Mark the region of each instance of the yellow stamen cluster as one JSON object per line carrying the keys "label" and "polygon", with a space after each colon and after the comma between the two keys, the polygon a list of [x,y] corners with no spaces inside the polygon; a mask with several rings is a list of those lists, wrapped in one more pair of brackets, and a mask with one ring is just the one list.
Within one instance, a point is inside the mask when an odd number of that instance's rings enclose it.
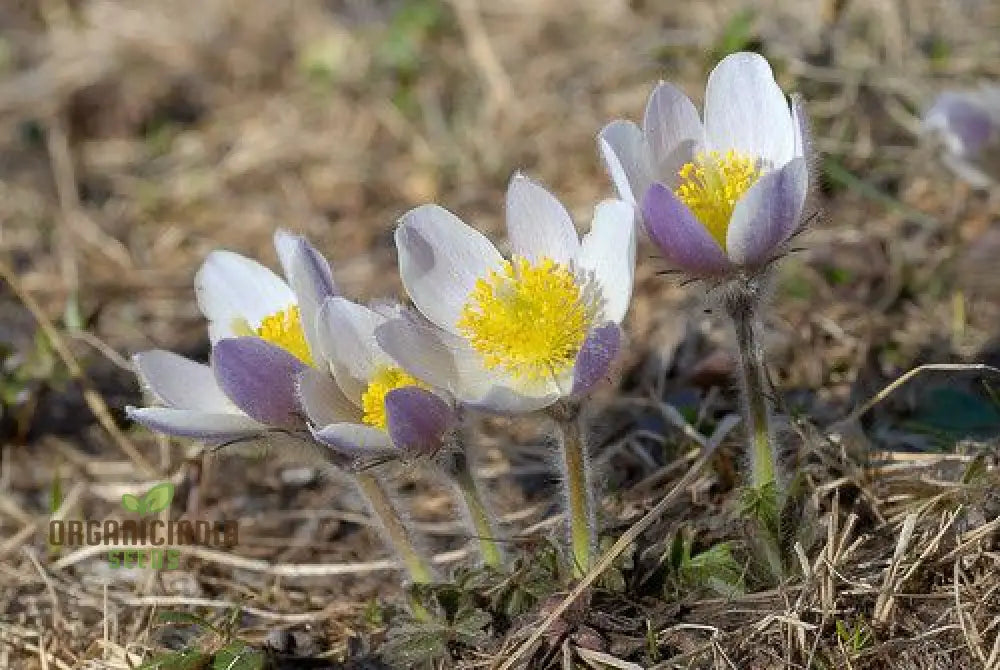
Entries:
{"label": "yellow stamen cluster", "polygon": [[736,203],[757,180],[761,173],[754,158],[730,150],[723,154],[717,151],[703,152],[696,155],[693,161],[683,165],[678,172],[681,181],[675,192],[679,199],[685,203],[721,246],[725,250],[727,232],[732,213]]}
{"label": "yellow stamen cluster", "polygon": [[306,364],[312,366],[313,360],[302,327],[298,305],[293,305],[285,310],[281,310],[264,318],[256,331],[257,336],[285,350]]}
{"label": "yellow stamen cluster", "polygon": [[385,405],[385,397],[390,391],[407,386],[417,386],[421,388],[429,388],[398,366],[383,365],[378,367],[370,379],[367,387],[363,393],[361,399],[363,414],[362,421],[367,425],[384,430],[387,428],[387,419]]}
{"label": "yellow stamen cluster", "polygon": [[594,309],[585,298],[577,279],[567,267],[546,257],[534,265],[525,258],[516,257],[511,261],[504,262],[503,267],[478,280],[457,322],[457,328],[480,354],[486,367],[492,369],[501,368],[516,378],[528,382],[537,382],[559,376],[572,366],[594,318]]}

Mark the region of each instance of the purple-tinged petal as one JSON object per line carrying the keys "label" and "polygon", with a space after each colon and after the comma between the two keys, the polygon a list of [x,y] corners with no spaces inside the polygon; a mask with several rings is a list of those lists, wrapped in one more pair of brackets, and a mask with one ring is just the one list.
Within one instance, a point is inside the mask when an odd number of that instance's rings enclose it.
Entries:
{"label": "purple-tinged petal", "polygon": [[143,425],[152,430],[174,436],[200,439],[206,441],[224,441],[259,435],[266,431],[267,427],[242,414],[228,413],[209,413],[192,410],[155,407],[145,408],[130,407],[126,407],[126,415],[132,420]]}
{"label": "purple-tinged petal", "polygon": [[574,365],[572,395],[584,394],[591,389],[607,375],[620,350],[622,333],[620,327],[615,322],[608,322],[600,326],[591,329],[579,351]]}
{"label": "purple-tinged petal", "polygon": [[312,354],[317,357],[319,351],[316,327],[317,314],[325,299],[338,294],[329,264],[323,256],[304,237],[280,230],[275,233],[274,242],[287,279],[296,297],[300,311],[300,321]]}
{"label": "purple-tinged petal", "polygon": [[735,206],[727,233],[727,252],[731,261],[736,265],[753,267],[761,265],[773,259],[784,242],[794,233],[800,222],[808,187],[808,171],[804,158],[795,158],[780,170],[765,174],[753,185]]}
{"label": "purple-tinged petal", "polygon": [[924,117],[924,126],[933,132],[937,132],[949,150],[958,155],[967,158],[974,158],[989,141],[995,129],[990,115],[982,106],[976,104],[969,96],[946,91],[939,96]]}
{"label": "purple-tinged petal", "polygon": [[642,203],[643,217],[648,233],[670,263],[678,269],[698,277],[710,277],[722,275],[731,270],[732,266],[721,247],[685,204],[677,198],[675,194],[663,184],[655,183],[647,190]]}
{"label": "purple-tinged petal", "polygon": [[388,433],[395,446],[407,453],[419,455],[430,455],[439,449],[447,432],[454,425],[455,415],[453,408],[439,396],[429,391],[413,386],[408,386],[389,391],[385,398],[385,405]]}
{"label": "purple-tinged petal", "polygon": [[215,346],[212,353],[212,367],[221,388],[232,401],[249,416],[265,424],[283,427],[299,427],[303,424],[297,403],[296,384],[300,374],[307,369],[306,365],[283,349],[256,337],[242,337],[221,340]]}

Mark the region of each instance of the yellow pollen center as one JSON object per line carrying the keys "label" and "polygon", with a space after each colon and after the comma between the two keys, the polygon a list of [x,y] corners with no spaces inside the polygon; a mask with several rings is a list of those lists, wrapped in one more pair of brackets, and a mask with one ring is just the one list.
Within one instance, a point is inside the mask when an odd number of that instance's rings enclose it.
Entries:
{"label": "yellow pollen center", "polygon": [[725,154],[715,151],[698,153],[691,162],[684,164],[677,173],[681,180],[675,191],[679,199],[685,203],[718,243],[725,250],[727,232],[732,213],[736,203],[762,174],[754,159],[730,149]]}
{"label": "yellow pollen center", "polygon": [[385,397],[390,391],[407,386],[416,386],[427,390],[427,386],[397,366],[381,365],[376,370],[370,379],[367,387],[363,393],[361,399],[363,413],[362,420],[367,425],[384,430],[387,428],[387,419],[385,407]]}
{"label": "yellow pollen center", "polygon": [[257,336],[285,350],[306,364],[312,366],[313,360],[301,324],[299,306],[293,305],[285,310],[281,310],[264,318],[256,332]]}
{"label": "yellow pollen center", "polygon": [[550,380],[562,374],[572,366],[594,318],[595,307],[587,301],[576,278],[568,268],[546,257],[534,265],[525,258],[516,257],[510,261],[505,261],[502,268],[477,281],[457,322],[457,329],[468,339],[490,369],[501,368],[514,377],[527,382]]}

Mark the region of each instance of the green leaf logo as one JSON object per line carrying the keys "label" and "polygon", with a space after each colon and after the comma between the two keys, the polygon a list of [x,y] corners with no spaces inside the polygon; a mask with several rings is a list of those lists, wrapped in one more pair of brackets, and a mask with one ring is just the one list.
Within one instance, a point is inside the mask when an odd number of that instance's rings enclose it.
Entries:
{"label": "green leaf logo", "polygon": [[174,485],[168,481],[155,486],[146,493],[142,500],[143,510],[143,514],[151,514],[156,513],[165,509],[169,506],[172,500],[174,492]]}
{"label": "green leaf logo", "polygon": [[169,507],[173,498],[174,486],[171,482],[164,482],[153,487],[140,498],[130,494],[123,494],[122,499],[122,507],[126,510],[144,516],[156,513]]}
{"label": "green leaf logo", "polygon": [[122,506],[125,510],[130,512],[139,513],[141,502],[136,496],[127,493],[122,495]]}

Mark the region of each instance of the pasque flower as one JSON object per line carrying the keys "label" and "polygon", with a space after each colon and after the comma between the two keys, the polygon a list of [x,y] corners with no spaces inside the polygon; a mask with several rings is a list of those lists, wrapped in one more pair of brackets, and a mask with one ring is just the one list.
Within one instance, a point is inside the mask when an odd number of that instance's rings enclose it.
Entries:
{"label": "pasque flower", "polygon": [[673,266],[693,276],[707,278],[757,270],[773,260],[800,225],[809,184],[807,157],[809,146],[806,120],[798,100],[789,103],[775,81],[768,61],[753,53],[735,53],[723,59],[708,76],[703,120],[689,98],[670,83],[660,83],[649,98],[641,130],[635,123],[618,120],[607,125],[598,136],[599,150],[620,197],[636,205],[650,237]]}
{"label": "pasque flower", "polygon": [[314,364],[319,346],[315,318],[324,299],[337,293],[328,263],[304,238],[279,230],[273,238],[287,282],[258,262],[229,251],[212,251],[196,274],[195,285],[199,307],[207,319],[212,350],[208,366],[167,351],[155,350],[139,353],[133,358],[140,378],[160,406],[127,409],[128,417],[159,432],[217,442],[255,436],[271,428],[298,430],[306,428],[297,400],[297,379]]}
{"label": "pasque flower", "polygon": [[[141,380],[161,407],[127,408],[129,417],[157,431],[215,442],[255,437],[277,429],[308,437],[307,428],[325,445],[337,448],[323,455],[333,465],[349,465],[352,459],[395,446],[404,449],[425,449],[439,441],[450,422],[451,407],[387,360],[374,343],[371,331],[384,317],[337,296],[329,264],[305,239],[279,230],[274,241],[287,281],[257,262],[226,250],[211,253],[196,275],[195,286],[199,306],[209,322],[212,347],[210,365],[204,365],[163,350],[140,352],[134,359]],[[414,582],[433,581],[434,572],[403,523],[385,483],[372,473],[358,471],[355,478],[363,498]]]}
{"label": "pasque flower", "polygon": [[428,454],[437,450],[454,422],[454,411],[450,398],[409,373],[384,351],[375,338],[376,329],[391,319],[401,317],[403,310],[400,306],[387,304],[369,308],[338,296],[327,298],[320,311],[317,332],[323,365],[302,373],[299,384],[300,402],[313,427],[313,433],[317,440],[347,455],[369,457]]}
{"label": "pasque flower", "polygon": [[559,201],[539,184],[516,173],[507,190],[507,227],[512,255],[507,261],[486,237],[437,204],[418,207],[403,216],[395,234],[403,286],[425,319],[406,314],[385,323],[376,330],[379,343],[405,369],[434,386],[446,390],[463,404],[498,412],[527,412],[547,407],[563,396],[582,394],[605,375],[620,346],[620,323],[626,312],[632,291],[635,249],[631,207],[625,202],[610,199],[597,205],[590,233],[581,240],[567,211]]}
{"label": "pasque flower", "polygon": [[945,164],[974,187],[986,188],[1000,180],[1000,85],[984,85],[974,90],[942,92],[928,109],[923,118],[923,131],[939,139],[944,149],[942,157]]}
{"label": "pasque flower", "polygon": [[[450,393],[462,404],[495,412],[520,413],[548,408],[559,429],[567,512],[567,542],[573,574],[580,577],[590,568],[596,543],[595,502],[585,438],[570,403],[555,405],[561,398],[582,396],[607,373],[621,346],[620,325],[631,297],[635,257],[635,238],[632,206],[620,200],[607,200],[596,207],[590,232],[581,240],[565,207],[542,186],[517,173],[508,186],[506,220],[512,256],[506,261],[488,239],[440,206],[425,205],[406,214],[395,232],[403,287],[423,316],[405,313],[376,328],[377,341],[405,370]],[[489,537],[490,523],[468,475],[465,493],[478,532]],[[484,557],[498,565],[501,555],[497,545],[483,544]]]}

